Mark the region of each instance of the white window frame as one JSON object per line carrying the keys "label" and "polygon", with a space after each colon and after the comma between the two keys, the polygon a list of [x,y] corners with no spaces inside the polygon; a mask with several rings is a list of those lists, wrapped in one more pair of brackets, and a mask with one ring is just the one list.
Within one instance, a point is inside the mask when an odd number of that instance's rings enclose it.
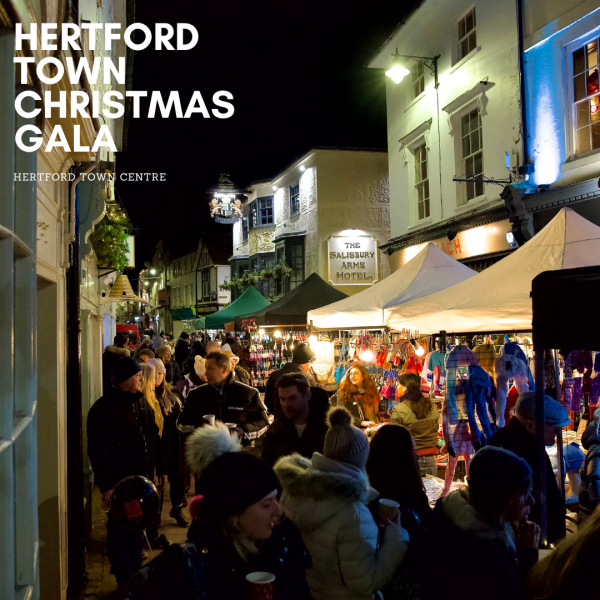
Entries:
{"label": "white window frame", "polygon": [[[431,216],[431,192],[429,178],[430,171],[429,156],[429,148],[425,138],[421,138],[417,144],[411,150],[413,157],[413,175],[414,179],[413,186],[413,192],[416,218],[416,222],[420,222],[430,218]],[[419,216],[419,186],[423,186],[424,189],[426,183],[428,192],[426,203],[427,201],[428,214],[426,214],[422,217]],[[424,179],[418,180],[417,177],[418,172],[420,177],[421,168],[417,170],[417,152],[421,152],[421,149],[424,149],[425,155],[425,164],[427,172],[427,175]]]}
{"label": "white window frame", "polygon": [[[571,161],[583,158],[595,154],[600,153],[600,148],[582,153],[576,154],[577,147],[576,112],[576,104],[574,100],[574,92],[573,67],[572,56],[575,51],[596,39],[600,39],[600,29],[598,27],[588,33],[585,37],[581,37],[577,40],[569,43],[564,47],[564,76],[566,81],[564,102],[566,107],[569,107],[565,111],[565,125],[566,129],[565,133],[566,157]],[[588,99],[593,96],[585,96]],[[599,63],[599,73],[600,71],[600,61]]]}
{"label": "white window frame", "polygon": [[[455,22],[455,38],[456,42],[454,45],[454,52],[455,58],[454,63],[458,63],[477,50],[478,46],[477,41],[477,14],[476,7],[473,3]],[[461,37],[459,32],[460,24],[463,21],[468,17],[471,12],[474,16],[474,27],[468,33]],[[471,36],[471,32],[475,32],[475,46],[465,54],[461,54],[461,42]]]}
{"label": "white window frame", "polygon": [[[462,121],[465,116],[476,110],[481,123],[481,141],[480,150],[482,154],[482,174],[485,174],[485,154],[483,144],[483,122],[482,113],[479,103],[473,101],[452,116],[454,122],[455,152],[455,164],[456,176],[462,178],[466,178],[466,168],[462,145]],[[483,183],[482,193],[467,200],[467,182],[457,182],[457,197],[456,208],[460,209],[465,206],[475,204],[485,198],[485,183]],[[468,156],[474,156],[473,152]]]}
{"label": "white window frame", "polygon": [[411,77],[410,100],[412,101],[416,99],[424,93],[425,89],[425,64],[421,61],[417,61],[411,68]]}

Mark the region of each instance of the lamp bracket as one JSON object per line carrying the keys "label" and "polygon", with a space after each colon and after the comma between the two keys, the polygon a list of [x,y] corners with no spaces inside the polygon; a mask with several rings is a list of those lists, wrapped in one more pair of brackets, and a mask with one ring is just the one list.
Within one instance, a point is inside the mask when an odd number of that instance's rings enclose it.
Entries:
{"label": "lamp bracket", "polygon": [[458,178],[454,176],[452,181],[457,182],[472,182],[480,180],[484,183],[496,184],[499,185],[504,186],[513,182],[512,175],[507,179],[496,179],[492,177],[488,177],[484,175],[479,175],[474,177],[468,178]]}
{"label": "lamp bracket", "polygon": [[439,85],[438,80],[438,73],[437,62],[441,55],[437,55],[433,57],[428,57],[408,55],[399,55],[397,47],[395,54],[392,54],[393,58],[396,59],[400,58],[413,60],[417,62],[422,62],[425,67],[429,70],[430,74],[434,77],[435,83],[435,88],[437,89]]}

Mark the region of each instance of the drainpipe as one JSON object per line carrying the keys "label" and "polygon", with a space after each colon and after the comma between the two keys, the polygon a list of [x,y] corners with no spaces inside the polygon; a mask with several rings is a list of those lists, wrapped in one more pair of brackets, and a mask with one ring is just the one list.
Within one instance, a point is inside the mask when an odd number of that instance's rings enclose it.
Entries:
{"label": "drainpipe", "polygon": [[529,165],[528,132],[526,106],[525,68],[524,53],[523,14],[523,4],[522,0],[516,0],[516,17],[517,23],[518,45],[519,84],[520,92],[521,139],[522,141],[522,164],[519,168],[519,174],[525,175],[533,172],[533,165]]}

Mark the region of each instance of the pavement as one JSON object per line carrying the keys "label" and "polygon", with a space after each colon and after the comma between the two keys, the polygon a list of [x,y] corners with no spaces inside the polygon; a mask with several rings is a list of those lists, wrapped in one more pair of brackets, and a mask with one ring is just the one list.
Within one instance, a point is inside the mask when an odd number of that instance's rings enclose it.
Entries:
{"label": "pavement", "polygon": [[[110,573],[110,564],[106,555],[106,524],[107,516],[101,508],[101,496],[98,488],[94,487],[92,498],[92,527],[91,536],[88,544],[86,560],[87,583],[84,600],[113,600],[116,596],[116,580]],[[171,506],[167,484],[162,513],[162,524],[158,534],[165,534],[169,541],[176,543],[182,543],[186,541],[188,528],[179,528],[169,514]],[[145,562],[150,561],[159,554],[161,549],[147,551],[148,557]],[[184,513],[187,519],[190,520],[189,511],[184,507]]]}

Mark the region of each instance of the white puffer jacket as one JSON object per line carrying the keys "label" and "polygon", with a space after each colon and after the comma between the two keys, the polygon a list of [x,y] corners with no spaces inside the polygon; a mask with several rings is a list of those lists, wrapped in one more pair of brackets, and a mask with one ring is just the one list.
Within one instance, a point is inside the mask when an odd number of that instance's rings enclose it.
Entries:
{"label": "white puffer jacket", "polygon": [[389,581],[404,558],[408,547],[408,533],[396,524],[386,527],[381,545],[377,548],[378,528],[365,504],[379,495],[369,485],[365,474],[356,467],[329,459],[315,452],[311,461],[297,454],[281,458],[274,467],[283,488],[281,503],[286,514],[299,529],[311,556],[313,565],[307,572],[307,580],[315,600],[328,600],[342,598],[346,600],[368,600],[384,585]]}

